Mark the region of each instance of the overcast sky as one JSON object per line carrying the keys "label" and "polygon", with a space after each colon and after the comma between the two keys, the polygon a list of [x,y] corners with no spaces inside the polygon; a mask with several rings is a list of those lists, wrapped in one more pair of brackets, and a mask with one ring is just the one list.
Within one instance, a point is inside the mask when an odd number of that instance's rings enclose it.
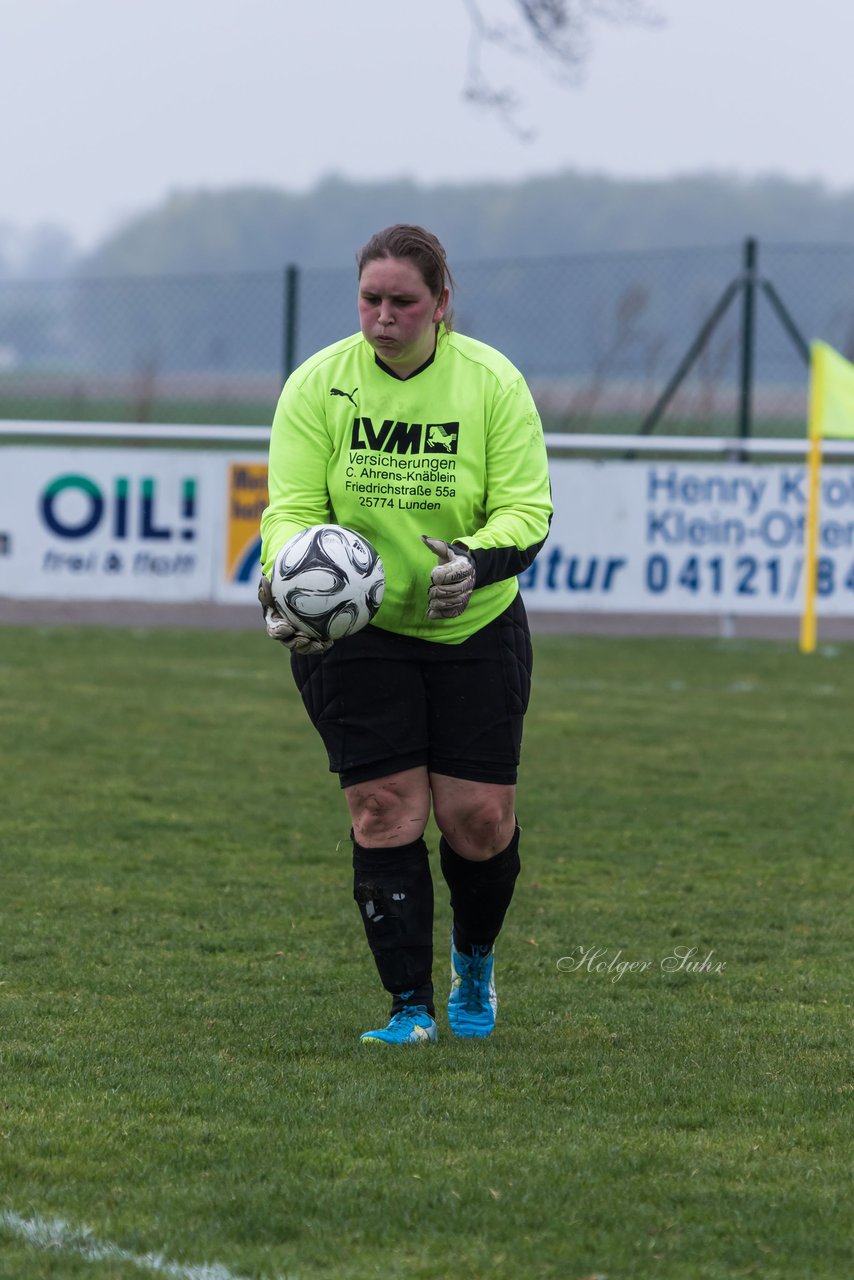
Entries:
{"label": "overcast sky", "polygon": [[[0,220],[26,229],[43,220],[66,226],[84,246],[135,212],[155,206],[171,191],[255,183],[302,191],[330,172],[361,181],[406,176],[430,183],[488,178],[507,180],[571,169],[621,176],[663,176],[713,170],[752,176],[771,173],[820,180],[835,189],[854,188],[851,89],[854,54],[854,0],[648,0],[667,21],[660,29],[598,27],[583,85],[569,89],[549,81],[540,66],[482,51],[482,67],[498,87],[512,80],[524,105],[518,119],[537,134],[524,143],[493,116],[463,102],[471,30],[463,0],[410,0],[381,6],[348,0],[0,0]],[[511,0],[480,0],[494,19],[510,18]]]}

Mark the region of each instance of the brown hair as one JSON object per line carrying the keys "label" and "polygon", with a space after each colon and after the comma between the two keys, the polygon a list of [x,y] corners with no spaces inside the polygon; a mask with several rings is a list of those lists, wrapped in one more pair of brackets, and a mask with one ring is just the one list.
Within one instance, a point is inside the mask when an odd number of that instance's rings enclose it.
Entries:
{"label": "brown hair", "polygon": [[[433,297],[439,298],[446,286],[453,295],[454,284],[444,248],[436,236],[420,226],[412,224],[396,224],[374,234],[357,254],[359,278],[369,262],[384,258],[409,259],[414,262]],[[445,327],[451,329],[452,310],[449,302],[444,318]]]}

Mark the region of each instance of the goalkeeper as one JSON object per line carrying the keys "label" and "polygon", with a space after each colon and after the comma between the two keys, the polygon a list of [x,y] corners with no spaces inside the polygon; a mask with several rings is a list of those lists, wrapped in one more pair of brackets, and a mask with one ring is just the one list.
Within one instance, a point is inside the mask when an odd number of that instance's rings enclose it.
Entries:
{"label": "goalkeeper", "polygon": [[[355,897],[382,985],[391,997],[390,1021],[360,1040],[394,1045],[437,1040],[433,984],[433,884],[424,834],[431,808],[440,833],[440,862],[452,907],[450,1028],[458,1037],[488,1037],[495,1025],[494,945],[511,900],[520,865],[516,802],[517,767],[532,670],[531,641],[516,575],[529,566],[546,538],[552,509],[543,429],[530,393],[519,371],[498,351],[452,331],[450,308],[452,281],[444,249],[432,233],[402,223],[375,234],[358,255],[358,303],[361,331],[316,353],[288,378],[274,417],[269,456],[269,504],[261,519],[263,573],[259,593],[269,636],[290,648],[293,676],[343,789],[351,821]],[[275,611],[269,581],[277,553],[294,534],[321,522],[353,527],[373,543],[383,559],[387,589],[378,614],[366,629],[334,644],[308,639]]]}

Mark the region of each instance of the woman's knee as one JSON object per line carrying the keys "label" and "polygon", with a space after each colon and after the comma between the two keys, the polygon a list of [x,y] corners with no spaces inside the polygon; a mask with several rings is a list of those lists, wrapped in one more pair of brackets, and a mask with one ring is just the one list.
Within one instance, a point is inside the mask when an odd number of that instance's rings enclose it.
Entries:
{"label": "woman's knee", "polygon": [[433,800],[436,823],[448,843],[462,857],[479,860],[491,858],[508,846],[515,830],[515,787],[473,782],[455,779],[441,779],[433,775]]}
{"label": "woman's knee", "polygon": [[345,789],[355,841],[365,847],[392,847],[410,843],[423,833],[429,814],[430,799],[426,770],[416,769],[361,783],[353,784]]}

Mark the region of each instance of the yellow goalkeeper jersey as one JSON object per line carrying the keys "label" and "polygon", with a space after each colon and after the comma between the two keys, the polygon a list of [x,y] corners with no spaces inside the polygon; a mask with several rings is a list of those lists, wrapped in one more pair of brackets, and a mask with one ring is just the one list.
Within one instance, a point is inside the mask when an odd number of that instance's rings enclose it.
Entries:
{"label": "yellow goalkeeper jersey", "polygon": [[[358,531],[378,549],[387,575],[384,600],[372,625],[402,634],[458,644],[501,613],[519,591],[516,575],[530,564],[546,536],[552,511],[546,451],[540,419],[527,385],[518,370],[494,348],[439,326],[434,357],[407,379],[401,379],[381,363],[360,333],[319,351],[299,367],[286,382],[273,420],[269,462],[269,503],[261,519],[263,569],[269,576],[278,551],[292,535],[316,523],[337,523]],[[427,593],[436,558],[419,537],[424,534],[465,545],[473,553],[477,584],[468,608],[459,618],[431,620],[426,617]]]}

